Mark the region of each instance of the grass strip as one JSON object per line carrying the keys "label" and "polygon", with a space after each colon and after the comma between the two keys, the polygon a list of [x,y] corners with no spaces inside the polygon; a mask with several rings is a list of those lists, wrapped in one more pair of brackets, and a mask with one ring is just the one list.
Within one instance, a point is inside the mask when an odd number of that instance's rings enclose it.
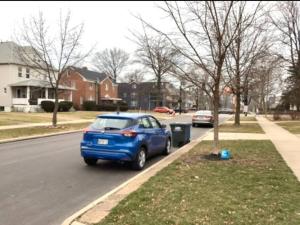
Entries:
{"label": "grass strip", "polygon": [[172,224],[189,225],[194,224],[205,225],[240,224],[251,225],[299,225],[300,217],[300,187],[299,183],[276,150],[273,144],[269,141],[260,141],[251,140],[247,141],[221,141],[220,145],[231,150],[233,158],[227,161],[212,161],[204,158],[211,150],[212,143],[208,141],[202,142],[188,153],[161,171],[147,182],[139,189],[123,200],[99,225],[143,225]]}

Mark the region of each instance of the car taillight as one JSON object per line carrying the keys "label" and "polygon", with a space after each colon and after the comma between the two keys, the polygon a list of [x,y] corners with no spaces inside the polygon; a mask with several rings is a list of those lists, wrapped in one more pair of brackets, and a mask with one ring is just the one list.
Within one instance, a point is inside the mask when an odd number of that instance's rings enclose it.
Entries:
{"label": "car taillight", "polygon": [[126,131],[122,131],[123,136],[129,137],[133,137],[137,136],[137,132],[136,132],[133,130],[124,130]]}

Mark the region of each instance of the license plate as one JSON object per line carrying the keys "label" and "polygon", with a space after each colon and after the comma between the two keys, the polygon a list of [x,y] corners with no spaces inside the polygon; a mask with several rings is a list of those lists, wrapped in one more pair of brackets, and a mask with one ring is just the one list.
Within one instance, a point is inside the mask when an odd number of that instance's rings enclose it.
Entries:
{"label": "license plate", "polygon": [[98,139],[98,144],[103,145],[107,145],[108,144],[108,140],[106,139]]}

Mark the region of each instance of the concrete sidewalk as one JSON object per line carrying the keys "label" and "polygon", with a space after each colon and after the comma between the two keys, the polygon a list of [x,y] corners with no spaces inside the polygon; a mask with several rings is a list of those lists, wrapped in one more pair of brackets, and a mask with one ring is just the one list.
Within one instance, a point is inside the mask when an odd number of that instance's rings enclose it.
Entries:
{"label": "concrete sidewalk", "polygon": [[277,149],[278,151],[291,169],[299,181],[300,181],[300,138],[267,119],[262,116],[257,116],[257,119],[260,125],[265,132],[267,136],[273,143]]}
{"label": "concrete sidewalk", "polygon": [[[52,124],[51,122],[48,122],[44,123],[29,123],[25,124],[13,125],[0,126],[0,130],[5,130],[9,129],[22,128],[36,127],[41,126],[51,126]],[[61,121],[56,124],[72,124],[81,123],[90,122],[94,120],[95,119],[78,119],[80,120],[65,121]]]}

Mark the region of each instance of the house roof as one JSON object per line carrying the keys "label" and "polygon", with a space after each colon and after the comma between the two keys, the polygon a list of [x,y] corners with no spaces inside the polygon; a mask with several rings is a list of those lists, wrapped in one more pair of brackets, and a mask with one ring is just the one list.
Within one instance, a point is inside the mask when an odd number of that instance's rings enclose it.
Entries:
{"label": "house roof", "polygon": [[[22,86],[39,87],[49,88],[53,88],[52,87],[49,81],[44,80],[40,80],[31,79],[27,80],[17,82],[9,85],[13,87]],[[74,88],[62,85],[58,85],[60,86],[58,88],[62,90],[75,90]]]}
{"label": "house roof", "polygon": [[107,78],[108,77],[105,73],[101,73],[94,71],[89,70],[86,68],[82,68],[72,67],[73,70],[79,73],[86,79],[92,81],[100,81],[100,82]]}
{"label": "house roof", "polygon": [[15,49],[19,46],[16,43],[12,42],[0,42],[0,64],[10,64],[14,63],[19,64],[20,62],[20,61],[17,56],[16,58]]}

